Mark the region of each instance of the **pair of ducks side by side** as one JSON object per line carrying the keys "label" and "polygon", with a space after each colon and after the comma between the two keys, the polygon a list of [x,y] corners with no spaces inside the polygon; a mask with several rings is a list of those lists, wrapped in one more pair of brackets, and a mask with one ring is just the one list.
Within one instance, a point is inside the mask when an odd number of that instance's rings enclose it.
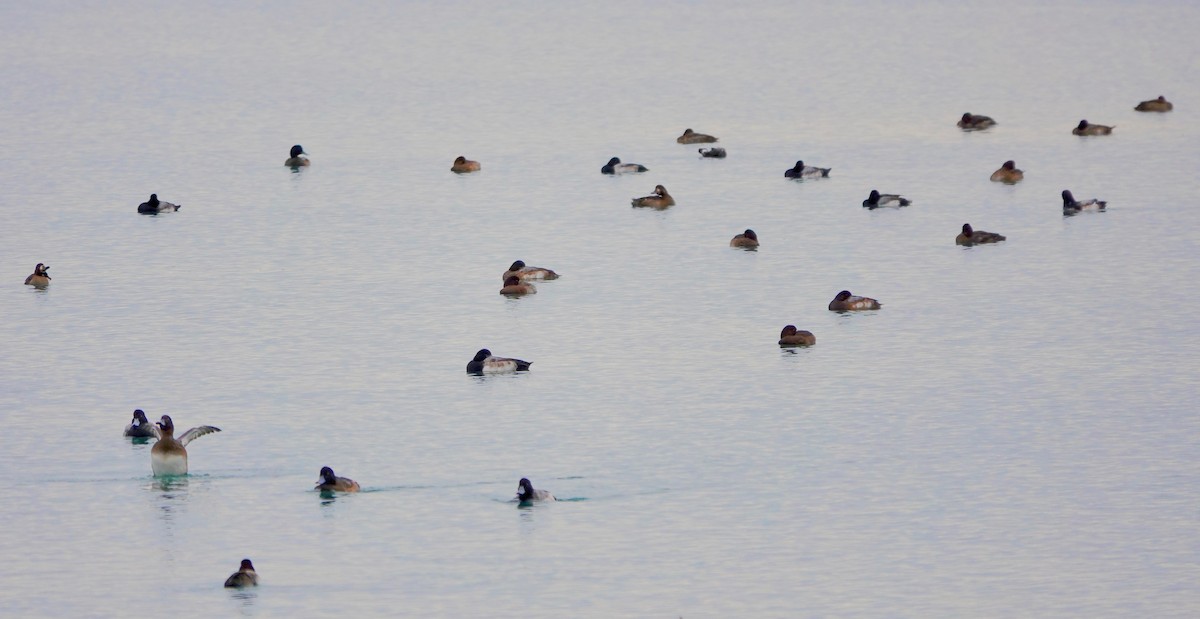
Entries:
{"label": "pair of ducks side by side", "polygon": [[822,168],[805,165],[804,161],[800,160],[795,163],[794,167],[784,172],[786,178],[802,179],[821,178],[827,178],[832,168]]}
{"label": "pair of ducks side by side", "polygon": [[180,205],[159,200],[156,194],[151,194],[149,200],[138,205],[138,212],[145,214],[156,214],[162,212],[174,212],[180,209]]}
{"label": "pair of ducks side by side", "polygon": [[633,198],[631,202],[632,207],[643,207],[659,209],[664,209],[676,204],[673,198],[662,185],[656,185],[653,194],[648,196]]}
{"label": "pair of ducks side by side", "polygon": [[39,262],[35,267],[34,272],[27,277],[24,282],[25,285],[31,285],[40,288],[47,286],[50,282],[51,278],[47,273],[49,266]]}
{"label": "pair of ducks side by side", "polygon": [[174,437],[174,425],[170,416],[164,414],[158,423],[150,423],[141,409],[133,411],[132,422],[125,427],[124,436],[136,438],[157,438],[151,449],[151,460],[152,470],[155,477],[186,475],[188,471],[188,455],[186,447],[192,440],[221,430],[212,426],[200,426],[192,428],[181,434],[178,438]]}
{"label": "pair of ducks side by side", "polygon": [[1006,237],[997,233],[974,230],[969,223],[963,224],[961,233],[955,239],[956,245],[965,246],[972,246],[978,244],[984,244],[997,243],[1006,240]]}
{"label": "pair of ducks side by side", "polygon": [[474,375],[479,375],[501,373],[509,373],[529,370],[532,362],[512,358],[494,357],[489,349],[480,349],[466,367],[466,373]]}
{"label": "pair of ducks side by side", "polygon": [[499,293],[508,296],[517,296],[536,293],[536,287],[529,282],[533,280],[554,280],[560,276],[553,270],[541,267],[529,267],[521,260],[516,260],[502,275],[503,286]]}

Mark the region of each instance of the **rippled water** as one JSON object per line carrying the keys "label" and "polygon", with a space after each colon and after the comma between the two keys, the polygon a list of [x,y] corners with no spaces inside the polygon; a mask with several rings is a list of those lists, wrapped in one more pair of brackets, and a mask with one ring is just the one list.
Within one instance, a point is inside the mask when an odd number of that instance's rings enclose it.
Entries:
{"label": "rippled water", "polygon": [[[16,616],[214,616],[1059,617],[1192,617],[1200,607],[1200,426],[1192,406],[1198,388],[1196,207],[1199,7],[1183,3],[696,3],[217,3],[47,3],[0,6],[0,209],[0,337],[0,468],[10,491],[0,506],[0,614]],[[223,430],[189,445],[192,476],[162,483],[150,477],[149,447],[119,436],[133,408]],[[499,297],[500,273],[517,257],[564,274],[521,300]],[[462,369],[478,347],[535,362],[528,374],[473,378]],[[325,464],[363,483],[363,493],[324,500],[310,488]],[[729,158],[708,161],[673,140],[686,127],[720,136]],[[882,311],[843,316],[824,309],[840,288],[881,299]],[[566,500],[522,509],[510,501],[522,475]],[[253,558],[263,585],[239,594],[220,587],[244,556]],[[963,222],[1009,236],[998,246],[957,248],[952,241]],[[1109,212],[1062,218],[1059,194],[1108,199]],[[914,199],[908,209],[867,211],[858,206],[872,187]],[[780,351],[777,333],[789,322],[817,334],[814,348]],[[781,177],[796,159],[833,169],[830,179],[797,183]],[[627,206],[663,183],[679,204],[661,213]],[[138,216],[135,206],[153,192],[184,207],[174,215]],[[996,129],[966,135],[953,126],[965,110],[997,118]],[[613,155],[651,168],[643,175],[601,176],[598,168]],[[1006,158],[1027,172],[1015,187],[986,180]],[[1177,104],[1172,114],[1135,114],[1132,105],[1161,94]],[[1118,127],[1104,139],[1069,135],[1080,118]],[[763,242],[756,253],[729,249],[728,238],[750,226]],[[37,261],[52,266],[47,290],[19,285]],[[458,177],[447,170],[457,154],[483,162],[482,173]],[[297,173],[280,166],[297,141],[314,162]]]}

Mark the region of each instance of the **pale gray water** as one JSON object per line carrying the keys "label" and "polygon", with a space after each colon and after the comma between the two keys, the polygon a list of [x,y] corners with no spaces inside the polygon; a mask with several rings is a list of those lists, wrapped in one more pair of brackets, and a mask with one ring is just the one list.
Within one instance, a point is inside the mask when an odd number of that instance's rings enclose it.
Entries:
{"label": "pale gray water", "polygon": [[[0,272],[0,417],[0,470],[9,491],[0,506],[0,615],[19,617],[193,616],[868,617],[1194,617],[1200,610],[1200,422],[1197,418],[1197,196],[1200,7],[1186,3],[696,3],[261,3],[255,4],[47,3],[0,6]],[[149,449],[119,436],[133,408],[223,429],[190,445],[192,476],[164,486],[150,478]],[[523,300],[499,297],[500,273],[517,257],[564,274]],[[478,347],[534,361],[529,374],[474,379],[462,370]],[[323,464],[362,483],[366,492],[325,502],[310,490]],[[842,287],[881,299],[882,311],[843,317],[824,308]],[[687,127],[719,136],[730,157],[706,161],[673,140]],[[522,509],[509,502],[522,475],[568,501]],[[253,558],[263,585],[239,595],[220,586],[244,556]],[[1109,212],[1062,218],[1059,191],[1109,200]],[[1000,246],[957,248],[952,240],[963,222],[1010,237]],[[858,206],[872,187],[912,197],[909,209],[868,211]],[[781,352],[774,341],[789,322],[817,334],[812,349]],[[830,179],[796,184],[781,175],[797,159],[834,169]],[[679,203],[665,213],[628,208],[661,182]],[[598,169],[611,155],[649,166],[647,174],[606,178]],[[965,110],[997,118],[995,130],[965,135],[953,126]],[[152,191],[184,208],[156,218],[134,212]],[[51,264],[52,285],[43,292],[20,284],[36,262]],[[1171,114],[1135,114],[1133,105],[1162,93],[1177,105]],[[1008,158],[1027,172],[1015,187],[986,180]],[[1079,118],[1118,127],[1105,139],[1070,136]],[[313,166],[295,174],[280,165],[297,141],[311,154]],[[751,226],[764,244],[754,253],[727,248],[729,238]],[[458,177],[447,170],[457,154],[483,162],[482,173]]]}

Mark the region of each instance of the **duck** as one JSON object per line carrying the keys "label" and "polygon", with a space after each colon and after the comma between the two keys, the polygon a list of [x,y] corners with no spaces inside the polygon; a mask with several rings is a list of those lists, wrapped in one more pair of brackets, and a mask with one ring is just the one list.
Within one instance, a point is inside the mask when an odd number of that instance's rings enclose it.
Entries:
{"label": "duck", "polygon": [[958,127],[968,131],[975,130],[979,130],[989,128],[997,124],[992,118],[981,115],[976,115],[968,113],[964,113],[957,124]]}
{"label": "duck", "polygon": [[140,409],[136,409],[133,413],[133,417],[131,423],[126,426],[124,432],[124,437],[143,438],[150,438],[156,436],[153,425],[147,418],[144,412]]}
{"label": "duck", "polygon": [[911,200],[896,194],[882,194],[873,189],[870,193],[868,199],[863,201],[862,206],[869,209],[885,207],[903,207],[911,204]]}
{"label": "duck", "polygon": [[496,357],[487,349],[481,349],[467,365],[466,371],[471,374],[498,373],[525,371],[529,370],[532,362],[517,359]]}
{"label": "duck", "polygon": [[333,470],[330,467],[326,466],[320,470],[320,479],[314,489],[324,492],[358,492],[361,490],[359,483],[349,478],[336,476]]}
{"label": "duck", "polygon": [[730,247],[754,249],[758,247],[759,245],[758,237],[754,231],[750,229],[746,229],[744,232],[733,237],[729,243]]}
{"label": "duck", "polygon": [[804,330],[799,330],[793,325],[787,325],[782,330],[778,344],[781,346],[809,346],[815,344],[815,337],[810,331]]}
{"label": "duck", "polygon": [[681,144],[710,143],[717,142],[719,139],[713,136],[694,132],[690,127],[684,130],[682,135],[677,138],[677,142]]}
{"label": "duck", "polygon": [[710,148],[703,148],[697,149],[700,155],[705,158],[726,158],[726,149],[719,147],[712,147]]}
{"label": "duck", "polygon": [[827,178],[831,169],[805,165],[803,161],[797,161],[793,168],[785,171],[784,176],[788,178]]}
{"label": "duck", "polygon": [[828,305],[828,310],[842,312],[847,311],[870,310],[877,310],[882,306],[876,299],[865,297],[852,295],[849,291],[843,290],[837,294],[833,300]]}
{"label": "duck", "polygon": [[138,205],[138,213],[148,213],[171,212],[177,211],[180,207],[180,205],[158,200],[157,194],[151,194],[150,198],[145,202]]}
{"label": "duck", "polygon": [[991,174],[990,180],[994,182],[1001,182],[1009,184],[1013,184],[1023,179],[1023,171],[1015,168],[1015,163],[1012,159],[1003,163],[1001,167]]}
{"label": "duck", "polygon": [[167,415],[163,415],[160,420],[155,426],[155,433],[158,439],[151,448],[151,455],[153,475],[157,477],[180,475],[187,475],[188,469],[186,445],[196,438],[220,431],[220,429],[212,426],[200,426],[189,429],[176,439],[173,435],[174,427],[172,419]]}
{"label": "duck", "polygon": [[662,209],[672,206],[676,203],[673,198],[662,185],[656,185],[653,195],[631,199],[631,203],[633,207],[648,207]]}
{"label": "duck", "polygon": [[1094,198],[1080,201],[1075,200],[1070,190],[1063,190],[1061,195],[1063,200],[1063,210],[1065,214],[1072,214],[1084,211],[1101,211],[1105,210],[1107,202],[1100,200]]}
{"label": "duck", "polygon": [[520,296],[530,294],[535,294],[537,291],[535,285],[528,283],[523,283],[518,276],[513,275],[507,278],[504,282],[503,286],[499,292],[501,295],[512,296]]}
{"label": "duck", "polygon": [[25,285],[30,285],[41,288],[47,286],[51,279],[47,272],[49,267],[42,263],[38,263],[35,267],[34,272],[28,276],[24,282]]}
{"label": "duck", "polygon": [[548,268],[527,266],[522,260],[516,260],[502,276],[502,280],[506,281],[510,277],[515,275],[523,281],[534,280],[553,280],[558,278],[559,276],[556,272]]}
{"label": "duck", "polygon": [[956,245],[969,246],[980,244],[996,243],[1006,240],[1005,236],[996,233],[974,230],[969,223],[963,224],[961,233],[955,238]]}
{"label": "duck", "polygon": [[479,162],[467,159],[463,156],[458,156],[454,161],[451,168],[451,171],[459,174],[479,171],[481,170],[481,166]]}
{"label": "duck", "polygon": [[523,503],[535,501],[555,501],[556,499],[549,491],[542,489],[534,489],[530,481],[526,478],[522,478],[519,482],[516,497],[517,501]]}
{"label": "duck", "polygon": [[294,168],[308,166],[310,165],[310,159],[301,155],[307,155],[302,146],[298,144],[291,147],[289,157],[285,162],[284,166]]}
{"label": "duck", "polygon": [[241,588],[249,586],[257,586],[258,582],[257,575],[251,560],[247,558],[242,560],[238,571],[228,577],[224,583],[224,587],[231,588]]}
{"label": "duck", "polygon": [[638,173],[648,171],[648,168],[640,164],[622,163],[618,157],[613,157],[601,169],[602,174],[611,174]]}
{"label": "duck", "polygon": [[1079,136],[1090,136],[1107,135],[1111,134],[1115,126],[1109,126],[1089,123],[1087,120],[1081,120],[1077,126],[1072,131],[1073,134]]}
{"label": "duck", "polygon": [[1143,112],[1167,112],[1173,110],[1173,104],[1167,101],[1164,96],[1160,95],[1155,99],[1140,102],[1134,109]]}

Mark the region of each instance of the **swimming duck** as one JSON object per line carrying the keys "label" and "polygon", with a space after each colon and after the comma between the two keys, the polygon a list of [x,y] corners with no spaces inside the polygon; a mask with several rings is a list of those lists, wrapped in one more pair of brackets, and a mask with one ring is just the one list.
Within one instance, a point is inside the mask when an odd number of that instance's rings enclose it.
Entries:
{"label": "swimming duck", "polygon": [[519,502],[544,501],[555,501],[556,499],[549,491],[542,489],[535,490],[527,478],[522,478],[519,482],[516,498]]}
{"label": "swimming duck", "polygon": [[998,169],[991,175],[990,180],[994,182],[1001,182],[1009,184],[1013,184],[1023,179],[1023,171],[1015,168],[1015,162],[1012,160],[1008,160]]}
{"label": "swimming duck", "polygon": [[633,207],[648,207],[662,209],[672,206],[676,203],[673,198],[662,185],[656,185],[653,195],[642,197],[632,199],[631,203]]}
{"label": "swimming duck", "polygon": [[601,168],[602,174],[611,174],[637,173],[649,171],[647,167],[639,164],[621,163],[619,158],[613,156],[606,165]]}
{"label": "swimming duck", "polygon": [[711,148],[700,148],[698,151],[702,157],[709,158],[726,158],[726,152],[724,148],[718,147],[713,147]]}
{"label": "swimming duck", "polygon": [[481,349],[467,365],[466,372],[472,374],[497,373],[523,371],[529,370],[532,362],[525,361],[517,359],[496,357],[487,349]]}
{"label": "swimming duck", "polygon": [[307,157],[301,156],[308,154],[303,150],[302,146],[297,144],[290,148],[290,156],[285,162],[285,166],[294,168],[308,166],[310,165],[310,161]]}
{"label": "swimming duck", "polygon": [[349,478],[336,476],[334,472],[330,467],[326,466],[321,469],[320,474],[321,478],[315,488],[322,492],[360,492],[360,487],[359,483]]}
{"label": "swimming duck", "polygon": [[957,124],[958,127],[968,131],[985,129],[993,126],[997,124],[992,118],[981,115],[976,115],[968,113],[964,113]]}
{"label": "swimming duck", "polygon": [[759,245],[758,237],[754,231],[750,229],[746,229],[743,233],[737,235],[730,240],[730,247],[743,248],[757,248]]}
{"label": "swimming duck", "polygon": [[869,195],[868,199],[863,201],[862,206],[869,209],[885,207],[903,207],[911,204],[911,200],[896,194],[881,194],[876,190],[872,190]]}
{"label": "swimming duck", "polygon": [[39,262],[35,267],[34,272],[25,279],[24,284],[26,285],[30,285],[41,288],[47,286],[51,279],[47,272],[49,267]]}
{"label": "swimming duck", "polygon": [[227,578],[223,587],[232,588],[240,588],[250,586],[256,586],[258,583],[257,575],[252,563],[249,559],[242,559],[239,570]]}
{"label": "swimming duck", "polygon": [[837,294],[833,300],[829,303],[828,308],[831,311],[839,311],[876,310],[880,308],[881,304],[876,300],[871,298],[852,295],[849,291],[843,290]]}
{"label": "swimming duck", "polygon": [[1173,104],[1169,102],[1161,95],[1154,99],[1140,102],[1135,108],[1135,111],[1150,112],[1167,112],[1173,110]]}
{"label": "swimming duck", "polygon": [[174,428],[172,419],[167,415],[163,415],[160,420],[155,426],[155,433],[159,440],[151,448],[152,469],[154,476],[184,475],[188,473],[186,445],[196,438],[212,433],[219,432],[221,429],[211,426],[201,426],[192,428],[183,433],[178,439],[173,437]]}
{"label": "swimming duck", "polygon": [[133,412],[133,417],[131,423],[126,426],[124,433],[124,437],[144,438],[157,437],[153,424],[149,422],[145,414],[140,408]]}
{"label": "swimming duck", "polygon": [[1076,201],[1069,190],[1063,190],[1062,193],[1064,214],[1072,214],[1087,210],[1090,211],[1103,211],[1106,207],[1106,201],[1095,199]]}
{"label": "swimming duck", "polygon": [[815,344],[815,337],[811,332],[804,330],[798,330],[794,325],[787,325],[782,330],[778,344],[781,346],[807,346]]}
{"label": "swimming duck", "polygon": [[159,200],[156,194],[151,194],[148,201],[139,204],[138,209],[138,213],[148,213],[171,212],[177,211],[180,207],[179,205]]}
{"label": "swimming duck", "polygon": [[691,128],[686,128],[682,135],[677,138],[677,142],[681,144],[708,143],[718,142],[718,138],[713,136],[694,132]]}
{"label": "swimming duck", "polygon": [[832,168],[821,168],[813,166],[806,166],[803,161],[797,161],[793,168],[785,171],[784,176],[788,178],[827,178]]}
{"label": "swimming duck", "polygon": [[520,296],[530,294],[535,294],[537,291],[535,285],[528,283],[523,283],[518,276],[513,275],[508,277],[504,282],[503,286],[500,292],[501,295],[512,296]]}
{"label": "swimming duck", "polygon": [[478,161],[468,160],[463,156],[460,156],[455,159],[451,168],[451,171],[459,174],[478,171],[482,168]]}
{"label": "swimming duck", "polygon": [[1081,120],[1077,126],[1072,131],[1073,134],[1079,136],[1090,136],[1107,135],[1111,134],[1115,126],[1108,126],[1089,123],[1087,120]]}
{"label": "swimming duck", "polygon": [[1005,236],[995,233],[974,230],[968,222],[962,226],[962,232],[955,238],[956,245],[969,246],[980,244],[996,243],[1006,240]]}
{"label": "swimming duck", "polygon": [[553,280],[559,277],[557,273],[550,269],[539,267],[532,267],[528,266],[521,260],[516,260],[502,276],[502,280],[506,281],[510,277],[515,275],[523,281],[534,280]]}

